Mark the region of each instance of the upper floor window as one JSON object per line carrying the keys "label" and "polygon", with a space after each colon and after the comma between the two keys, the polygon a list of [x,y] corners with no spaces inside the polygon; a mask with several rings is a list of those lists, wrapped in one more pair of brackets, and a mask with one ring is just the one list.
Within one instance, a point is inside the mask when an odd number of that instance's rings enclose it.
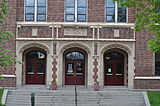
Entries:
{"label": "upper floor window", "polygon": [[160,76],[160,53],[155,53],[155,76]]}
{"label": "upper floor window", "polygon": [[66,0],[65,7],[65,21],[68,22],[86,22],[86,7],[87,3],[86,0]]}
{"label": "upper floor window", "polygon": [[126,8],[120,6],[120,2],[114,2],[111,0],[106,0],[106,22],[126,22],[127,18],[127,14],[126,16],[127,11]]}
{"label": "upper floor window", "polygon": [[46,21],[46,0],[26,0],[25,3],[25,21]]}

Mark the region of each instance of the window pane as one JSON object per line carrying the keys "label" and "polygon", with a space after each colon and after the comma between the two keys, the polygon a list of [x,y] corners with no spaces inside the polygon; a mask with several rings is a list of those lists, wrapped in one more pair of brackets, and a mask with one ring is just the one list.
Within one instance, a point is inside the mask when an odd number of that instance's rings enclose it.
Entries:
{"label": "window pane", "polygon": [[35,4],[35,0],[26,0],[26,6],[34,6]]}
{"label": "window pane", "polygon": [[86,8],[78,8],[78,14],[86,14]]}
{"label": "window pane", "polygon": [[114,16],[107,16],[106,19],[107,22],[114,22],[115,21]]}
{"label": "window pane", "polygon": [[76,63],[76,76],[82,76],[83,74],[83,63]]}
{"label": "window pane", "polygon": [[74,8],[66,8],[66,14],[74,14]]}
{"label": "window pane", "polygon": [[71,22],[75,21],[74,20],[74,15],[66,15],[66,21]]}
{"label": "window pane", "polygon": [[38,21],[45,21],[46,19],[46,15],[38,15],[37,18]]}
{"label": "window pane", "polygon": [[75,5],[74,0],[66,0],[66,6],[74,6]]}
{"label": "window pane", "polygon": [[86,20],[86,15],[78,15],[78,22],[85,22]]}
{"label": "window pane", "polygon": [[156,76],[160,76],[160,53],[156,53],[155,56],[155,74]]}
{"label": "window pane", "polygon": [[67,63],[67,71],[66,69],[67,73],[66,71],[67,76],[73,76],[74,72],[73,67],[74,66],[73,63]]}
{"label": "window pane", "polygon": [[155,74],[156,76],[160,76],[160,61],[157,61],[155,64]]}
{"label": "window pane", "polygon": [[112,68],[112,64],[110,64],[108,63],[106,67],[106,75],[113,75]]}
{"label": "window pane", "polygon": [[118,8],[118,15],[126,15],[126,8]]}
{"label": "window pane", "polygon": [[122,64],[116,64],[116,74],[122,74],[123,67]]}
{"label": "window pane", "polygon": [[30,13],[34,14],[34,7],[26,7],[25,12],[26,10],[26,14]]}
{"label": "window pane", "polygon": [[43,75],[44,74],[45,64],[43,62],[39,62],[38,64],[37,62],[37,69],[38,67],[37,74],[39,75]]}
{"label": "window pane", "polygon": [[46,6],[46,0],[39,0],[37,1],[38,5],[39,6]]}
{"label": "window pane", "polygon": [[121,15],[119,16],[118,17],[118,22],[126,22],[126,15]]}
{"label": "window pane", "polygon": [[78,0],[78,6],[86,6],[86,0]]}
{"label": "window pane", "polygon": [[118,22],[126,22],[126,8],[118,8]]}
{"label": "window pane", "polygon": [[27,66],[27,72],[28,70],[27,74],[30,75],[34,75],[34,65],[35,67],[34,63],[29,63]]}
{"label": "window pane", "polygon": [[111,0],[107,0],[106,7],[114,7],[114,2]]}
{"label": "window pane", "polygon": [[107,8],[107,12],[106,10],[107,13],[106,14],[110,15],[114,15],[115,13],[115,9],[113,8]]}
{"label": "window pane", "polygon": [[38,7],[38,13],[42,14],[46,14],[46,8],[42,7]]}
{"label": "window pane", "polygon": [[26,15],[25,19],[26,17],[26,21],[34,21],[34,15]]}

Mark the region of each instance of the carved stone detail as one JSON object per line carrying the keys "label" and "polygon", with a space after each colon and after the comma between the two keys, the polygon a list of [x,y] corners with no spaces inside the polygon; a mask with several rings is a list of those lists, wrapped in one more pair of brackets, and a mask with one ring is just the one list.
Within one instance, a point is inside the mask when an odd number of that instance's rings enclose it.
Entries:
{"label": "carved stone detail", "polygon": [[64,35],[68,35],[79,36],[87,36],[87,29],[85,28],[64,28]]}

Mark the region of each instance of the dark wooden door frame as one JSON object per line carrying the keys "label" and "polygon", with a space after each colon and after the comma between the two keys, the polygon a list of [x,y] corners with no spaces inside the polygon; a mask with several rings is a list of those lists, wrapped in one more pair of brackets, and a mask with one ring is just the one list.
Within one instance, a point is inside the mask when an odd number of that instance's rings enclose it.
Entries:
{"label": "dark wooden door frame", "polygon": [[[74,85],[74,82],[69,83],[67,82],[68,79],[67,79],[67,77],[69,78],[67,75],[67,65],[69,63],[73,64],[73,76],[70,77],[70,79],[72,79],[74,81],[74,78],[76,80],[76,83],[77,85],[85,85],[85,59],[84,60],[67,60],[65,59],[65,85]],[[81,78],[80,77],[76,75],[76,63],[83,63],[83,66],[82,66],[83,67],[82,70],[83,70],[83,74],[82,74]],[[82,82],[79,81],[77,79],[79,79],[80,78]],[[72,78],[71,78],[72,77]],[[68,84],[67,84],[68,83]],[[72,83],[72,84],[71,84]]]}
{"label": "dark wooden door frame", "polygon": [[[122,60],[105,60],[105,58],[103,58],[104,60],[104,67],[103,65],[104,71],[104,86],[120,86],[124,86],[124,59]],[[115,75],[116,71],[115,67],[116,69],[115,65],[116,67],[116,64],[122,64],[122,76],[118,76]],[[114,81],[113,82],[113,84],[107,84],[106,79],[107,81],[107,78],[111,80],[113,80],[115,80],[113,79],[117,77],[118,79],[118,77],[122,80],[121,81],[123,80],[123,82],[120,82],[119,85],[118,84],[114,84]],[[107,76],[106,73],[107,65],[109,62],[112,66],[113,73],[112,71],[113,74],[111,79],[111,76]],[[120,78],[121,77],[123,78]]]}
{"label": "dark wooden door frame", "polygon": [[[26,82],[25,80],[26,84],[28,84],[45,84],[46,80],[46,60],[31,59],[26,59],[26,72],[25,70],[26,74]],[[38,64],[37,66],[38,62],[42,62],[44,65],[44,73],[42,77],[41,75],[41,78],[39,77],[40,75],[37,75],[38,69],[37,70],[38,66]],[[28,70],[29,62],[34,63],[32,62],[36,63],[34,65],[34,75],[32,76],[33,75],[28,75],[27,71],[28,73]],[[34,78],[32,80],[34,81],[32,82],[28,81],[29,76],[31,78]],[[44,81],[39,81],[39,83],[38,82],[38,80],[42,80]],[[45,78],[42,78],[43,76]]]}

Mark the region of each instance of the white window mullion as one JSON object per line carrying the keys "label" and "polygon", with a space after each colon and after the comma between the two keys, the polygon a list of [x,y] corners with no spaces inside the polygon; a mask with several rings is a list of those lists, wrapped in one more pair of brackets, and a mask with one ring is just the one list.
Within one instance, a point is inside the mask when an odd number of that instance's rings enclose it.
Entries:
{"label": "white window mullion", "polygon": [[116,0],[115,3],[115,22],[118,22],[118,4]]}
{"label": "white window mullion", "polygon": [[37,20],[37,0],[35,0],[35,8],[34,19],[35,23]]}
{"label": "white window mullion", "polygon": [[79,1],[75,0],[75,22],[77,22],[77,10],[78,6],[77,8],[78,4],[78,2]]}

